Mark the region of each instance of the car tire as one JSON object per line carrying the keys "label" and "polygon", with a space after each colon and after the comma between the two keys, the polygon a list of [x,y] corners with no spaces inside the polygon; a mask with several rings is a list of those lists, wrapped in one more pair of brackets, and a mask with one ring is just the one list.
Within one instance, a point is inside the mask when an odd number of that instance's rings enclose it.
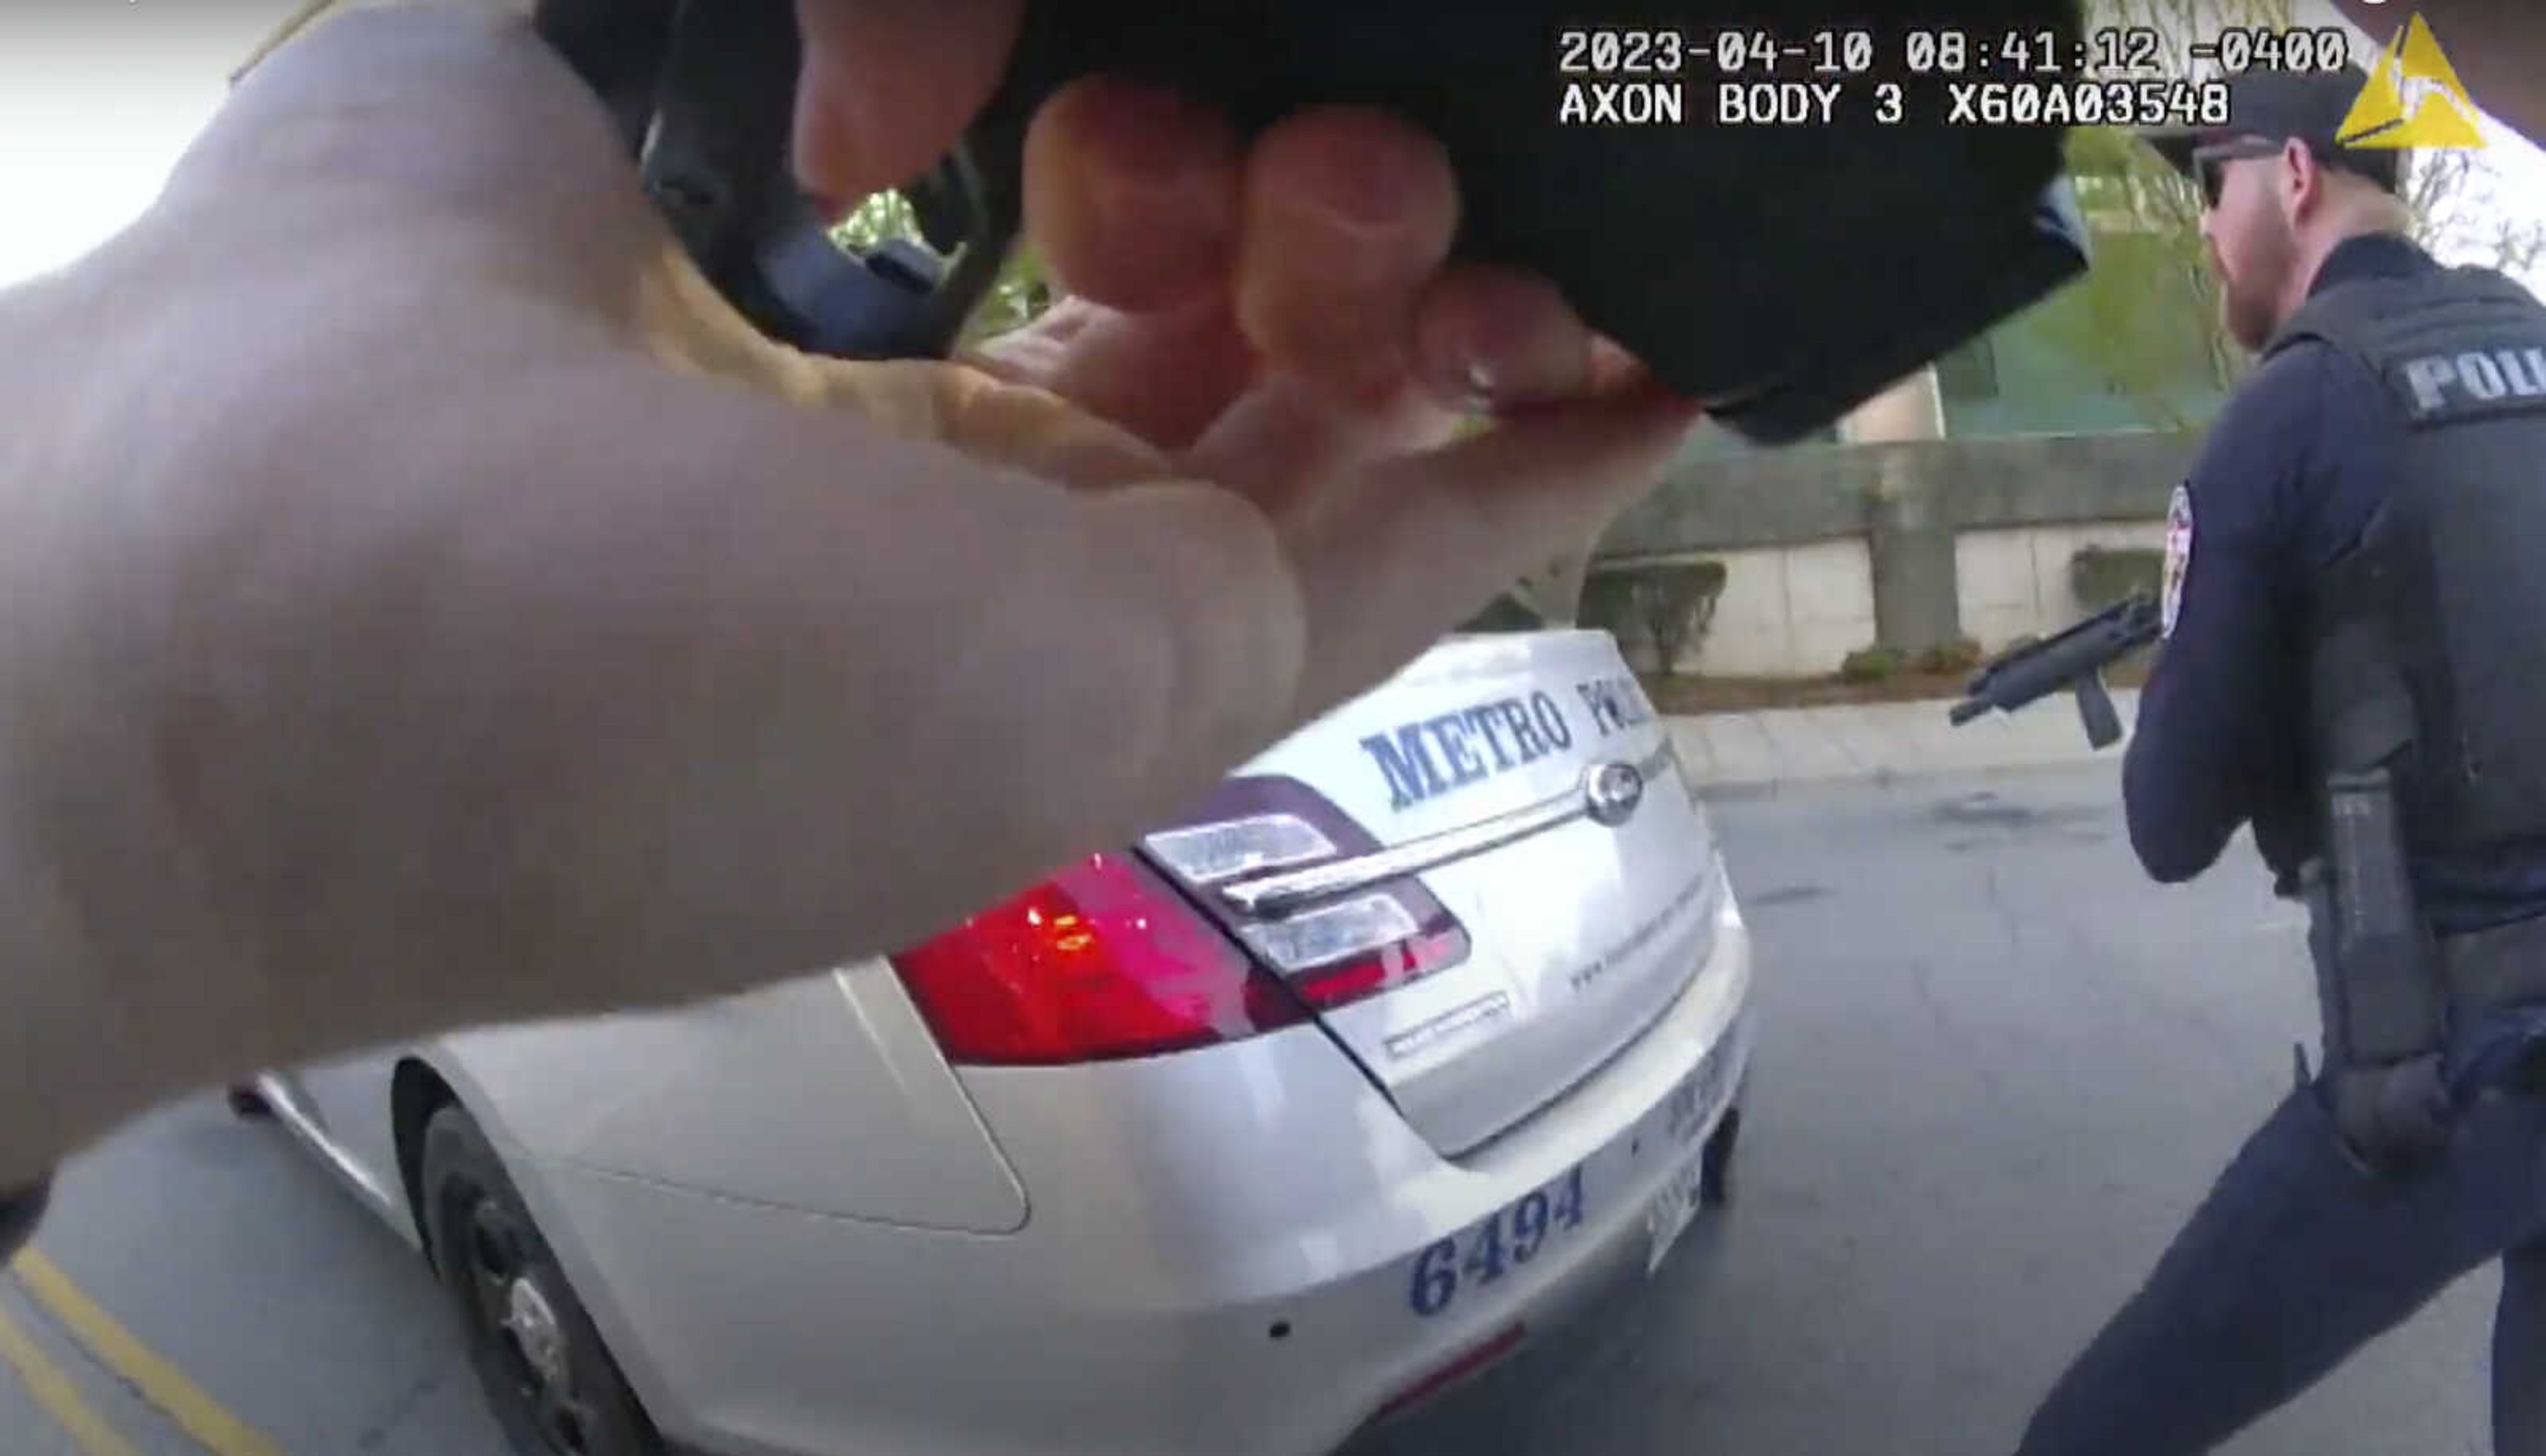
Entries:
{"label": "car tire", "polygon": [[420,1168],[422,1230],[436,1273],[460,1316],[472,1363],[488,1403],[515,1451],[524,1456],[665,1456],[659,1438],[487,1139],[466,1110],[454,1103],[436,1111],[425,1128]]}

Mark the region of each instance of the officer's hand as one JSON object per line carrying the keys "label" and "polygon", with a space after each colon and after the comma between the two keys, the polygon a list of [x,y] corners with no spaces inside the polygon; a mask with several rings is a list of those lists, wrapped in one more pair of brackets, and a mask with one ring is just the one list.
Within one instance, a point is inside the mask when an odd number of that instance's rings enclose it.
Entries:
{"label": "officer's hand", "polygon": [[[0,477],[0,942],[14,980],[1,1059],[29,1089],[0,1128],[0,1184],[12,1183],[156,1099],[239,1073],[462,1024],[717,993],[913,942],[1084,850],[1120,843],[1181,811],[1235,763],[1409,658],[1546,553],[1589,536],[1649,484],[1691,413],[1646,395],[1552,409],[1445,449],[1412,391],[1356,386],[1357,410],[1269,370],[1234,368],[1174,456],[1035,391],[945,365],[845,366],[769,347],[713,299],[658,223],[598,106],[516,22],[401,6],[328,20],[252,74],[136,227],[61,277],[0,298],[0,387],[14,403]],[[1084,306],[1042,331],[1043,368],[1093,394],[1159,365],[1176,320],[1122,321]],[[1340,297],[1404,318],[1428,284],[1404,236]],[[1242,288],[1232,309],[1309,361],[1330,346],[1258,315]],[[1069,162],[1071,128],[1056,123],[1039,144],[1039,190]],[[1127,389],[1113,411],[1178,442]],[[1253,213],[1232,245],[1255,256]]]}
{"label": "officer's hand", "polygon": [[[1091,78],[1066,89],[1038,117],[1028,144],[1028,216],[1038,248],[1080,306],[993,354],[1002,363],[1166,445],[1188,443],[1265,375],[1282,372],[1320,385],[1329,405],[1324,431],[1403,428],[1400,397],[1412,385],[1438,401],[1521,405],[1613,388],[1633,379],[1633,366],[1615,347],[1597,343],[1550,285],[1502,269],[1443,264],[1459,213],[1455,185],[1440,147],[1420,130],[1374,112],[1336,107],[1294,117],[1245,146],[1224,119],[1160,89]],[[800,90],[796,152],[805,181],[841,207],[918,172],[953,144],[1005,68],[1020,19],[1020,0],[926,6],[891,0],[798,0],[807,56]]]}
{"label": "officer's hand", "polygon": [[2534,8],[2489,0],[2426,0],[2409,5],[2387,0],[2334,0],[2337,11],[2379,43],[2386,43],[2418,13],[2431,29],[2478,107],[2539,145],[2546,145],[2546,26],[2539,26]]}

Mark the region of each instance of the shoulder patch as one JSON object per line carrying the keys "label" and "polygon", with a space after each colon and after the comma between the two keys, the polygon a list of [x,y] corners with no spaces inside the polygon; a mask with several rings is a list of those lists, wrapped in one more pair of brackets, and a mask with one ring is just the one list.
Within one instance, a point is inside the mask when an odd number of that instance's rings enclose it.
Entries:
{"label": "shoulder patch", "polygon": [[2185,576],[2189,567],[2194,538],[2194,520],[2188,484],[2177,484],[2171,495],[2166,516],[2162,583],[2162,637],[2171,639],[2179,614]]}

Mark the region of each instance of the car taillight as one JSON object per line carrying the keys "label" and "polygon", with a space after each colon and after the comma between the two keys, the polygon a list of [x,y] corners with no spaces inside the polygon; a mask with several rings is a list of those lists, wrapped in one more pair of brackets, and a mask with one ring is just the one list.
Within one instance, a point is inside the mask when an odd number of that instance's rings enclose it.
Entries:
{"label": "car taillight", "polygon": [[1313,1010],[1331,1010],[1381,993],[1463,962],[1471,951],[1468,933],[1448,908],[1410,876],[1371,884],[1328,900],[1280,915],[1250,915],[1218,893],[1226,885],[1377,851],[1376,839],[1306,784],[1279,776],[1227,781],[1190,824],[1145,837],[1142,849],[1184,886],[1219,925],[1254,953],[1257,962]]}
{"label": "car taillight", "polygon": [[1468,933],[1453,914],[1411,877],[1385,882],[1287,914],[1250,916],[1214,892],[1219,886],[1377,850],[1377,841],[1315,792],[1289,778],[1231,779],[1192,823],[1147,835],[1139,854],[1095,854],[918,946],[888,958],[950,1060],[969,1065],[1047,1066],[1151,1056],[1225,1043],[1306,1022],[1315,1013],[1363,1000],[1465,961],[1472,948]]}
{"label": "car taillight", "polygon": [[1056,1065],[1154,1055],[1231,1041],[1305,1020],[1300,1002],[1252,966],[1242,952],[1133,855],[1097,854],[1071,865],[1036,887],[891,960],[950,1061],[979,1065]]}

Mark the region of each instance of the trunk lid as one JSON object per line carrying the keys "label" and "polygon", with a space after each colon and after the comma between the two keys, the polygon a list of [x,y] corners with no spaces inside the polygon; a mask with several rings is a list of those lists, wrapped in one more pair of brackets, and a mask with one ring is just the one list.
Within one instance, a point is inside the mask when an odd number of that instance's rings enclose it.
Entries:
{"label": "trunk lid", "polygon": [[1598,1069],[1653,1023],[1708,959],[1723,881],[1710,830],[1683,778],[1665,728],[1605,632],[1564,631],[1449,640],[1371,692],[1314,723],[1240,770],[1206,822],[1277,807],[1293,785],[1320,804],[1329,850],[1307,846],[1188,889],[1275,973],[1293,976],[1315,953],[1267,959],[1268,935],[1296,936],[1321,912],[1350,916],[1377,892],[1394,895],[1440,956],[1417,954],[1374,992],[1318,1011],[1318,1019],[1443,1156],[1465,1155],[1524,1120]]}

